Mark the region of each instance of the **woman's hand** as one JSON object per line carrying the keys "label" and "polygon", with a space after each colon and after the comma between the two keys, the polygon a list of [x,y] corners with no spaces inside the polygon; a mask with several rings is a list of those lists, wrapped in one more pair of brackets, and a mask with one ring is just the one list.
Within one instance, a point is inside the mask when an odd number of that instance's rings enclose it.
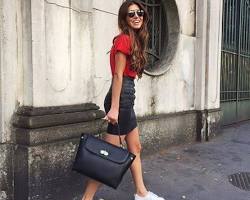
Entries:
{"label": "woman's hand", "polygon": [[118,123],[118,110],[117,109],[113,109],[111,108],[109,112],[107,114],[105,118],[107,121],[113,124]]}

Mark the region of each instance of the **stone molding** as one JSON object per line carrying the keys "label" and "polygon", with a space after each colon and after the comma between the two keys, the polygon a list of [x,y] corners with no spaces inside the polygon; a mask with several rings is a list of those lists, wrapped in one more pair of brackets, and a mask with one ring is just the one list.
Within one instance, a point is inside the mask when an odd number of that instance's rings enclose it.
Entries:
{"label": "stone molding", "polygon": [[37,108],[31,107],[20,107],[17,111],[13,118],[13,129],[16,135],[16,143],[18,144],[31,146],[46,143],[69,139],[70,138],[75,138],[79,136],[84,132],[92,133],[96,133],[103,130],[103,120],[101,120],[105,115],[104,111],[100,110],[99,111],[99,107],[92,103],[83,104],[66,106],[42,107]]}
{"label": "stone molding", "polygon": [[67,124],[71,124],[83,122],[88,121],[90,121],[104,117],[103,111],[97,110],[90,110],[88,111],[81,112],[67,113],[55,114],[36,116],[26,116],[16,115],[13,119],[13,125],[17,127],[24,128],[32,129],[33,128],[39,128],[55,126]]}

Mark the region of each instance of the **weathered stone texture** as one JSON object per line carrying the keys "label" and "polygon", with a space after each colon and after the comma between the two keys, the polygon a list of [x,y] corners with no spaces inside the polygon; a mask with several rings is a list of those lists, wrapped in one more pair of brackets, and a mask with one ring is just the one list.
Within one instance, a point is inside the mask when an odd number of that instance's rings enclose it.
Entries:
{"label": "weathered stone texture", "polygon": [[207,141],[212,137],[213,137],[219,132],[221,125],[221,123],[222,113],[220,109],[211,109],[213,110],[209,110],[197,111],[197,140],[200,141]]}
{"label": "weathered stone texture", "polygon": [[215,109],[213,110],[209,110],[208,113],[207,124],[208,122],[208,138],[214,137],[218,134],[220,133],[221,127],[222,111],[219,109]]}
{"label": "weathered stone texture", "polygon": [[[77,137],[76,139],[46,144],[30,147],[20,147],[18,150],[23,152],[25,164],[20,166],[17,170],[16,177],[19,181],[19,185],[17,185],[16,190],[16,194],[17,200],[28,200],[26,199],[35,200],[44,200],[67,199],[74,199],[74,195],[75,196],[79,195],[79,192],[83,186],[84,177],[71,170],[72,164],[78,144],[79,140]],[[26,186],[22,188],[22,183]]]}
{"label": "weathered stone texture", "polygon": [[196,111],[189,111],[191,112],[186,112],[175,114],[161,115],[153,117],[147,117],[139,119],[139,127],[141,134],[140,134],[143,145],[144,153],[159,151],[160,149],[169,147],[171,145],[175,144],[179,144],[187,142],[194,142],[196,139]]}
{"label": "weathered stone texture", "polygon": [[7,144],[0,144],[0,200],[13,200],[13,177],[13,153],[14,149],[13,145]]}

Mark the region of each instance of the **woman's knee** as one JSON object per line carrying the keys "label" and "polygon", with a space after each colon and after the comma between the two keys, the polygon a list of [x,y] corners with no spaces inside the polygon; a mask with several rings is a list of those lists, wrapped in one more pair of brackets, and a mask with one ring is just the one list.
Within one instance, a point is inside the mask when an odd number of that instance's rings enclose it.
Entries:
{"label": "woman's knee", "polygon": [[130,132],[126,137],[125,139],[127,143],[129,151],[135,154],[139,154],[142,150],[142,146],[140,142],[139,133],[138,128],[136,128]]}
{"label": "woman's knee", "polygon": [[140,154],[142,150],[142,146],[140,142],[136,142],[131,144],[130,145],[129,149],[132,153],[136,154]]}

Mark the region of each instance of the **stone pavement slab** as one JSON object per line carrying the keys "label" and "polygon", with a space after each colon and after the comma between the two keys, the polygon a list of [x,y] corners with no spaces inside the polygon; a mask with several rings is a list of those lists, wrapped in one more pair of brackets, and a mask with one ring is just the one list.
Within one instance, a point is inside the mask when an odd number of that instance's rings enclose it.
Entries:
{"label": "stone pavement slab", "polygon": [[[250,120],[233,126],[222,129],[220,134],[208,142],[189,144],[171,147],[149,155],[145,155],[142,162],[143,166],[144,179],[148,189],[170,200],[250,200],[250,191],[242,190],[232,185],[229,181],[228,176],[235,173],[242,172],[250,172]],[[134,188],[130,172],[128,172],[117,190],[104,186],[96,194],[96,200],[102,199],[107,200],[133,200]]]}

